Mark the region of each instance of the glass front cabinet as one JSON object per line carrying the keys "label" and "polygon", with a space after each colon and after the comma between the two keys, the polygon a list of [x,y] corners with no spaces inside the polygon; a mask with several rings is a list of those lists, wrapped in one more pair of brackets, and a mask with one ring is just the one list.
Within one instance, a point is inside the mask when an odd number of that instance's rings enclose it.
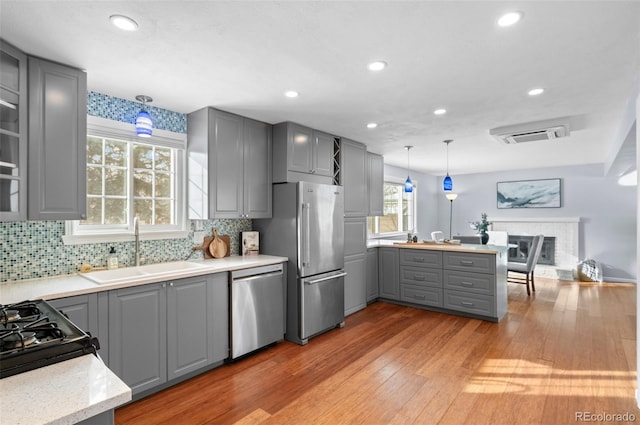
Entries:
{"label": "glass front cabinet", "polygon": [[0,39],[0,194],[0,221],[25,220],[27,212],[26,204],[27,141],[27,60],[26,55]]}

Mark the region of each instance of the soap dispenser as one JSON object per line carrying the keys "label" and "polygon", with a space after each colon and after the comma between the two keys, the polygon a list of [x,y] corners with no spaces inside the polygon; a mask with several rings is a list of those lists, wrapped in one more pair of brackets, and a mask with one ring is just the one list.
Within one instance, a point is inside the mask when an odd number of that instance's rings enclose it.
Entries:
{"label": "soap dispenser", "polygon": [[107,268],[110,269],[114,269],[118,268],[118,259],[115,248],[114,246],[111,246],[108,257],[108,261]]}

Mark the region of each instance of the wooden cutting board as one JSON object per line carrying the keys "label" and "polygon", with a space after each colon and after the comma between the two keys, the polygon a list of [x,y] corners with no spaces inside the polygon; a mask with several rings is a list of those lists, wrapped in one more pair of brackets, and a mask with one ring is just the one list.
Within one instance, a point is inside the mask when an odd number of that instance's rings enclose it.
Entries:
{"label": "wooden cutting board", "polygon": [[223,241],[215,228],[213,230],[214,236],[213,240],[209,246],[209,251],[214,258],[221,258],[226,257],[229,250],[227,244]]}

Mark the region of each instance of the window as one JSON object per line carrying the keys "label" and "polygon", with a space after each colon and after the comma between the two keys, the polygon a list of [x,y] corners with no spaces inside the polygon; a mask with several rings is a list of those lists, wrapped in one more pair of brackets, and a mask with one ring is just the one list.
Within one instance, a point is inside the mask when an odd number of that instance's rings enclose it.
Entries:
{"label": "window", "polygon": [[385,181],[383,188],[383,211],[384,215],[380,217],[368,217],[368,232],[370,237],[393,236],[416,231],[415,221],[416,213],[416,208],[414,200],[417,193],[417,188],[414,181],[414,189],[412,193],[404,193],[404,183]]}
{"label": "window", "polygon": [[154,239],[183,237],[187,234],[184,206],[184,156],[185,136],[168,132],[154,131],[154,136],[143,141],[134,136],[135,132],[131,125],[88,117],[87,160],[87,219],[80,221],[74,221],[67,224],[65,243],[76,243],[127,240],[133,231],[133,218],[138,215],[141,234]]}

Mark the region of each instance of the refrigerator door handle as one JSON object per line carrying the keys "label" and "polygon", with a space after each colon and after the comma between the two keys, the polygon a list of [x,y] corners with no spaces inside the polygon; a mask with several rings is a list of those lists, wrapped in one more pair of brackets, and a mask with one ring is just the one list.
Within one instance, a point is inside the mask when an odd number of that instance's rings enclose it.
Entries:
{"label": "refrigerator door handle", "polygon": [[346,271],[338,274],[325,277],[319,279],[309,280],[305,280],[305,284],[309,285],[313,285],[321,282],[331,280],[342,277],[346,276],[347,275]]}
{"label": "refrigerator door handle", "polygon": [[310,203],[303,203],[304,220],[303,229],[305,234],[304,238],[305,238],[304,244],[303,263],[303,267],[310,267],[310,259],[309,257],[311,248],[310,245],[310,207],[311,209]]}

